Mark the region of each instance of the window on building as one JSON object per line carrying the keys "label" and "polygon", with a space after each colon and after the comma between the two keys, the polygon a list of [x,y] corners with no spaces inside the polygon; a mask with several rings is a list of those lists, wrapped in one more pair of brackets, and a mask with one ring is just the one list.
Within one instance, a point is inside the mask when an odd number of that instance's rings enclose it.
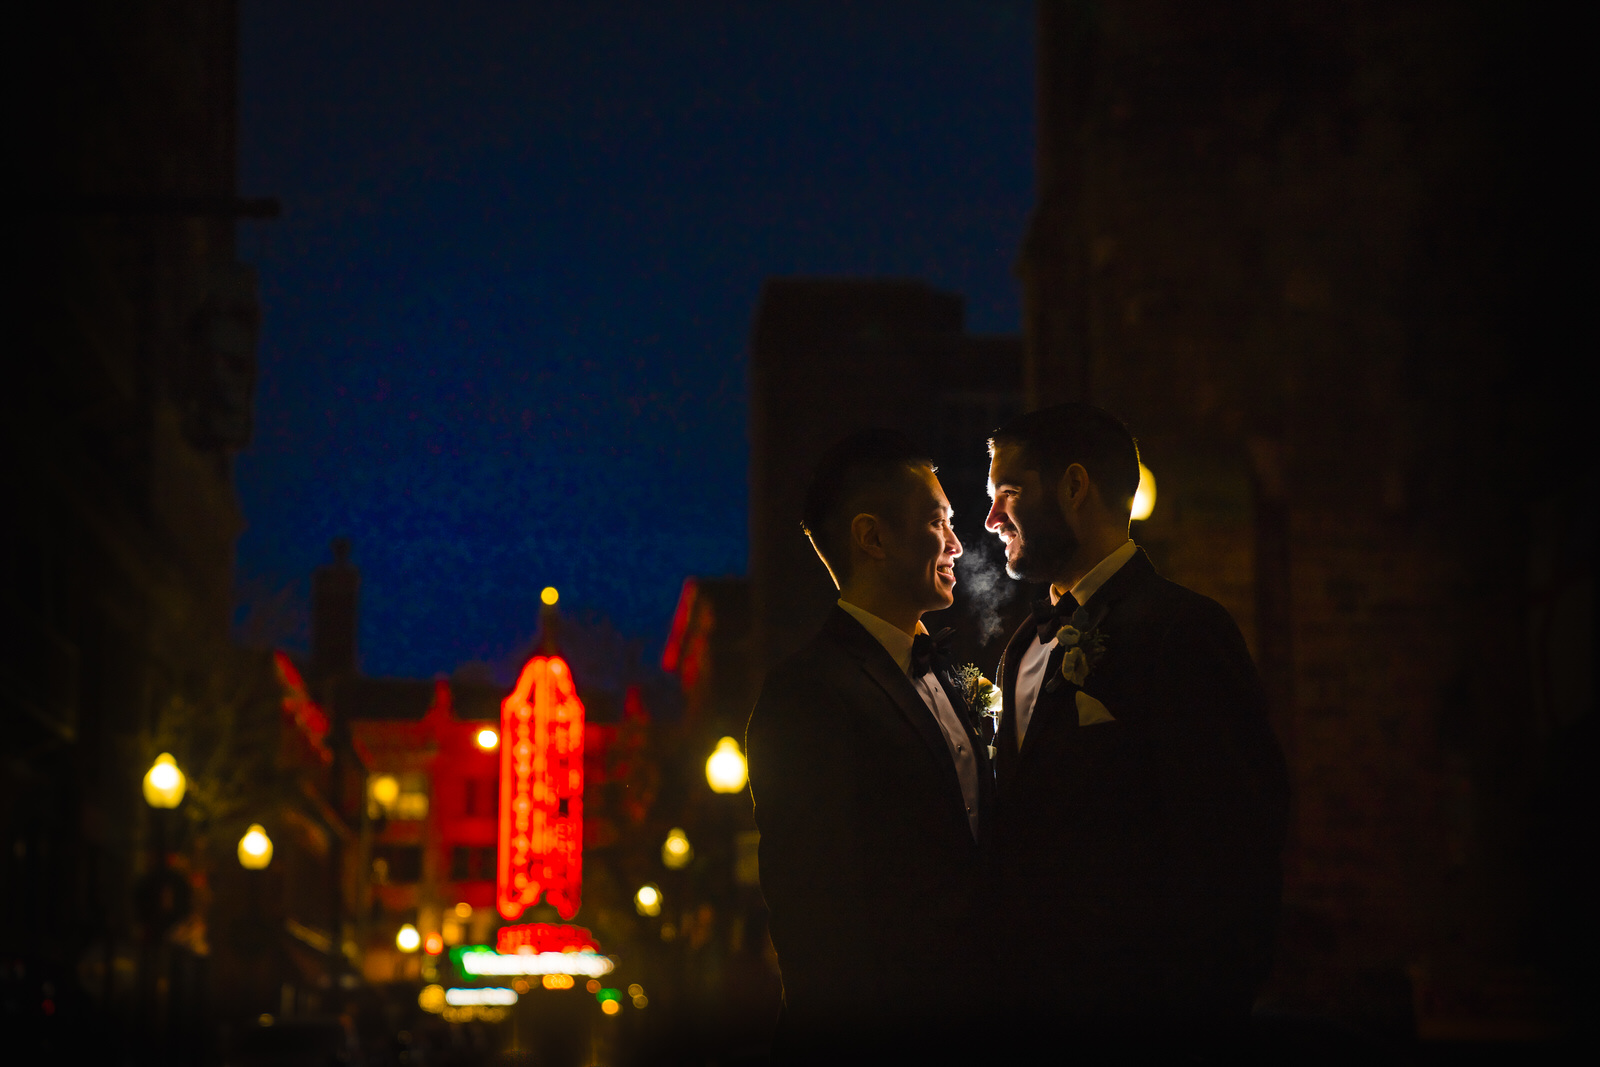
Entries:
{"label": "window on building", "polygon": [[421,820],[427,817],[429,805],[429,784],[427,775],[420,772],[405,772],[400,774],[388,773],[373,774],[368,781],[368,805],[370,817],[403,820]]}
{"label": "window on building", "polygon": [[465,778],[464,785],[465,798],[464,807],[464,814],[469,817],[480,815],[479,806],[479,798],[480,784],[478,778]]}
{"label": "window on building", "polygon": [[422,848],[415,845],[377,845],[373,851],[373,880],[380,884],[414,884],[422,881]]}
{"label": "window on building", "polygon": [[454,846],[451,851],[451,879],[456,882],[477,881],[493,881],[496,875],[495,867],[496,851],[495,846]]}

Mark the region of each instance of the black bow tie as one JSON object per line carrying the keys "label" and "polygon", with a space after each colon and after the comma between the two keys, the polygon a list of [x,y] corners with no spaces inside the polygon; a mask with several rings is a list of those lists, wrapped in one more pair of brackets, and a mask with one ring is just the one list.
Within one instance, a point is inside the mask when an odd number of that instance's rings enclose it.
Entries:
{"label": "black bow tie", "polygon": [[1048,643],[1055,639],[1057,633],[1063,625],[1070,623],[1077,624],[1074,620],[1082,610],[1071,594],[1067,593],[1062,595],[1058,602],[1051,604],[1048,599],[1042,600],[1035,604],[1032,615],[1038,634],[1038,640],[1042,643]]}
{"label": "black bow tie", "polygon": [[920,678],[931,670],[942,675],[948,671],[950,662],[949,642],[954,632],[953,628],[945,627],[937,634],[930,637],[926,632],[916,634],[913,640],[910,665],[912,678]]}

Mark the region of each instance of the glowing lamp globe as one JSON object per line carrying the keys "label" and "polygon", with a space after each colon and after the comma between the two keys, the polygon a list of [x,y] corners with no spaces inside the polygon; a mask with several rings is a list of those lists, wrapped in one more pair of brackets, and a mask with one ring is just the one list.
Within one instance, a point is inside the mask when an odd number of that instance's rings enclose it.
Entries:
{"label": "glowing lamp globe", "polygon": [[270,864],[273,853],[273,844],[260,824],[251,824],[238,843],[237,852],[240,865],[249,870],[258,870],[266,868]]}
{"label": "glowing lamp globe", "polygon": [[540,597],[543,604],[549,606],[554,606],[559,601],[559,594],[556,588],[552,587],[545,587],[541,592]]}
{"label": "glowing lamp globe", "polygon": [[683,829],[674,827],[669,833],[661,849],[661,858],[664,865],[670,869],[681,869],[689,864],[693,858],[693,849]]}
{"label": "glowing lamp globe", "polygon": [[371,796],[384,810],[392,808],[398,800],[400,793],[400,782],[392,775],[381,775],[372,779],[369,787]]}
{"label": "glowing lamp globe", "polygon": [[651,917],[660,915],[663,896],[654,884],[645,884],[638,889],[635,895],[635,903],[636,911],[641,915]]}
{"label": "glowing lamp globe", "polygon": [[498,747],[499,741],[499,733],[495,730],[487,727],[480,730],[476,735],[475,739],[477,746],[486,751],[491,751]]}
{"label": "glowing lamp globe", "polygon": [[156,759],[143,778],[143,794],[148,804],[155,808],[170,809],[178,806],[186,792],[186,777],[177,766],[171,754],[163,752]]}
{"label": "glowing lamp globe", "polygon": [[706,777],[713,791],[725,794],[737,793],[743,789],[747,780],[747,767],[746,760],[734,738],[722,737],[706,764]]}
{"label": "glowing lamp globe", "polygon": [[430,933],[425,937],[423,946],[426,953],[430,955],[438,955],[442,953],[444,949],[444,941],[440,933]]}
{"label": "glowing lamp globe", "polygon": [[1144,464],[1139,463],[1139,481],[1131,506],[1130,519],[1134,521],[1142,521],[1149,518],[1153,510],[1156,499],[1156,483],[1152,473]]}
{"label": "glowing lamp globe", "polygon": [[411,953],[416,952],[421,945],[422,941],[420,934],[414,925],[408,923],[401,926],[396,936],[396,945],[402,952]]}

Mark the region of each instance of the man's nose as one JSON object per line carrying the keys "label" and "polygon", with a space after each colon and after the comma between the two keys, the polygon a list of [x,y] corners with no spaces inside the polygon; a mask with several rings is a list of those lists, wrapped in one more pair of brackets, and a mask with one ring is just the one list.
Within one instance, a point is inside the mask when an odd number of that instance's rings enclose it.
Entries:
{"label": "man's nose", "polygon": [[954,558],[958,558],[964,554],[964,551],[960,541],[953,528],[949,529],[949,538],[946,547],[946,552]]}
{"label": "man's nose", "polygon": [[993,533],[998,533],[1004,522],[1006,516],[1000,506],[1000,502],[996,500],[992,505],[985,521],[985,528]]}

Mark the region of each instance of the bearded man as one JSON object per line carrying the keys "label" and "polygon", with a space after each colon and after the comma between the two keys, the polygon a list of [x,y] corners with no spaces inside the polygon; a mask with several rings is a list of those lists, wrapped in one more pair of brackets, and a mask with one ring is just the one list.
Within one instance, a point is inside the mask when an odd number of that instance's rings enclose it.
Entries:
{"label": "bearded man", "polygon": [[973,714],[945,670],[920,616],[951,605],[961,545],[950,525],[951,509],[930,461],[896,432],[867,431],[839,442],[822,459],[806,497],[803,526],[841,595],[813,642],[771,670],[747,729],[748,770],[760,838],[760,879],[782,975],[784,999],[775,1051],[782,1062],[944,1062],[980,1033],[985,1020],[974,1009],[990,978],[974,968],[983,838],[993,782],[987,754]]}
{"label": "bearded man", "polygon": [[1108,1040],[1120,1048],[1166,1046],[1209,1050],[1220,1060],[1239,1054],[1254,996],[1268,974],[1281,887],[1280,859],[1289,795],[1282,753],[1268,725],[1261,686],[1237,625],[1217,602],[1163,579],[1129,536],[1130,507],[1139,479],[1138,447],[1120,420],[1087,404],[1064,404],[1019,416],[992,436],[987,528],[1004,542],[1010,577],[1048,585],[1047,595],[1006,646],[998,674],[1004,710],[996,739],[998,900],[1008,943],[1021,955],[1022,986],[1040,1007],[1010,1021],[1013,1032],[1048,1029],[1060,1049]]}

